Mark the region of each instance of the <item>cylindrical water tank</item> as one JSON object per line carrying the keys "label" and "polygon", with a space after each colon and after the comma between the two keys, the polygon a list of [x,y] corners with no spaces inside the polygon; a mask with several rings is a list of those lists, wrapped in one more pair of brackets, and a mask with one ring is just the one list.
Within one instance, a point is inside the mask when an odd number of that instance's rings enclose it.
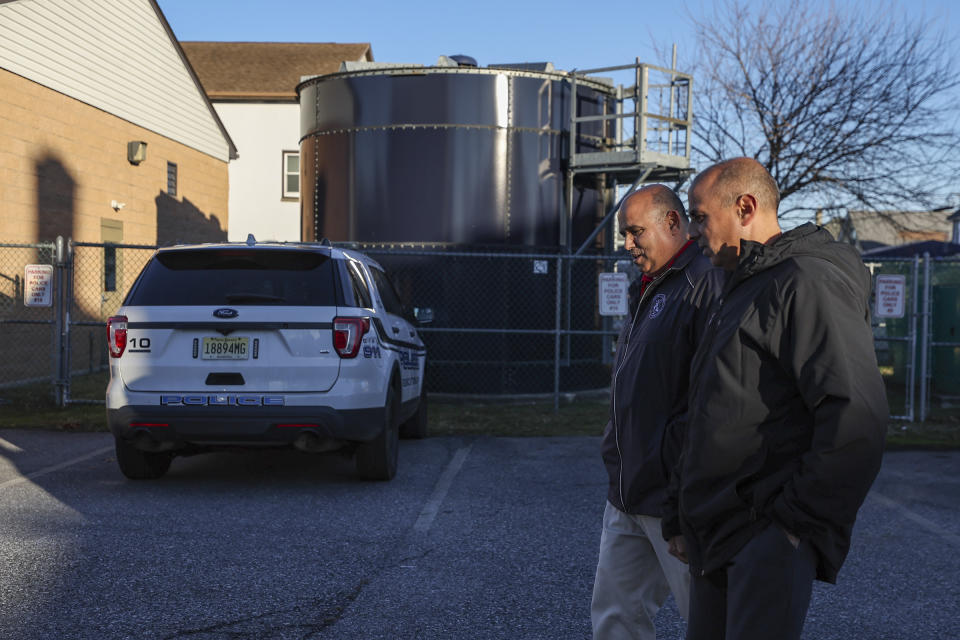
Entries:
{"label": "cylindrical water tank", "polygon": [[[555,248],[572,238],[575,244],[592,230],[606,202],[602,184],[594,175],[574,189],[572,231],[566,226],[565,175],[568,147],[571,84],[567,73],[511,68],[408,67],[337,73],[307,80],[298,87],[301,109],[301,203],[302,239],[386,243],[497,245]],[[611,113],[614,89],[600,82],[577,78],[578,116]],[[592,122],[581,125],[577,138],[579,151],[598,149],[612,137],[612,125]]]}

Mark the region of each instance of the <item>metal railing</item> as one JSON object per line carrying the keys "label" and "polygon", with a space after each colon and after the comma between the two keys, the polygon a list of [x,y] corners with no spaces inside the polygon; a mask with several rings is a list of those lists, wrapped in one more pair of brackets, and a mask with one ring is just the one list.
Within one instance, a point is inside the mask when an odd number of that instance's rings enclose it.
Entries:
{"label": "metal railing", "polygon": [[[569,135],[570,165],[572,169],[595,171],[618,170],[626,166],[646,165],[685,169],[690,167],[692,114],[692,75],[642,62],[638,59],[634,64],[575,71],[571,75],[571,90],[572,102]],[[586,79],[595,75],[626,70],[633,71],[633,84],[628,86],[619,85],[615,88],[611,110],[604,105],[601,114],[581,115],[577,91],[578,78]],[[578,140],[582,124],[599,123],[602,133],[598,151],[578,151]]]}

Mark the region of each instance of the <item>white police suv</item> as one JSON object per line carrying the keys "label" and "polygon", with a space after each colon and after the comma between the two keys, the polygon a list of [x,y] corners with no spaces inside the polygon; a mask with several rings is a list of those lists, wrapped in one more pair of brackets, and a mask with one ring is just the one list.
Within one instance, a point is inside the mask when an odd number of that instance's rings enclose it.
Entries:
{"label": "white police suv", "polygon": [[129,479],[158,478],[166,473],[174,457],[224,448],[290,446],[309,452],[355,450],[357,470],[362,477],[388,481],[397,471],[398,436],[425,437],[427,428],[427,408],[423,385],[426,351],[413,322],[382,267],[362,253],[316,244],[258,243],[251,237],[247,242],[160,248],[141,272],[116,315],[107,320],[110,378],[106,394],[108,424],[115,437],[118,467]]}

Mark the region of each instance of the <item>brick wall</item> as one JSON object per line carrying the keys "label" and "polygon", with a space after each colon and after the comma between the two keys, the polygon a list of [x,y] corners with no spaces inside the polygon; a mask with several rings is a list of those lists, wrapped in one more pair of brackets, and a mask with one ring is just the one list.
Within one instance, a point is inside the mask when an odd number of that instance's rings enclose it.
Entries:
{"label": "brick wall", "polygon": [[[144,244],[215,241],[227,239],[228,164],[0,68],[0,242],[47,242],[59,235],[83,242],[102,242],[103,219],[123,222],[123,243]],[[136,166],[127,161],[127,142],[137,140],[147,142],[146,161]],[[177,196],[167,196],[167,162],[177,164]],[[115,212],[110,201],[122,202],[126,206]]]}

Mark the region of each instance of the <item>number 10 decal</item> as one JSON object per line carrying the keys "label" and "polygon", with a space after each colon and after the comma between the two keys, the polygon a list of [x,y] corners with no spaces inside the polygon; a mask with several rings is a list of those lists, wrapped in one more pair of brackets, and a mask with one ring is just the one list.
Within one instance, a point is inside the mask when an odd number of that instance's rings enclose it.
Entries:
{"label": "number 10 decal", "polygon": [[130,338],[129,343],[130,351],[148,352],[151,348],[151,340],[148,338]]}

